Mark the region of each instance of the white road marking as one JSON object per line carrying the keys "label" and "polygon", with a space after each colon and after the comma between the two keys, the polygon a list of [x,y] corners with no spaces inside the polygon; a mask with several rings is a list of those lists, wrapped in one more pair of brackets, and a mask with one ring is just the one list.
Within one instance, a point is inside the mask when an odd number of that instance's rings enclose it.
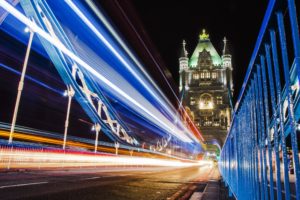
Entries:
{"label": "white road marking", "polygon": [[33,185],[45,184],[49,182],[35,182],[33,183],[28,183],[20,184],[10,185],[0,186],[0,189],[9,188],[15,187],[19,187]]}
{"label": "white road marking", "polygon": [[89,180],[101,178],[102,177],[90,177],[81,179],[82,180]]}

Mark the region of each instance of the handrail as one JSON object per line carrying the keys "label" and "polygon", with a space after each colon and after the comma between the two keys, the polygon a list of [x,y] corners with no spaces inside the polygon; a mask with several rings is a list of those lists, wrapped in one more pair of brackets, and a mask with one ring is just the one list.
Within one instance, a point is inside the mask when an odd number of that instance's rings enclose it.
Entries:
{"label": "handrail", "polygon": [[[260,30],[256,43],[238,99],[234,109],[233,119],[226,139],[220,155],[219,168],[224,180],[236,198],[241,199],[283,199],[283,195],[287,199],[295,198],[300,200],[300,170],[297,132],[300,126],[297,124],[300,120],[299,86],[300,74],[300,51],[299,32],[295,1],[293,0],[270,0]],[[292,165],[295,175],[295,184],[291,183],[289,172]],[[282,189],[281,177],[282,173],[284,178],[284,192]],[[290,186],[295,188],[295,190],[291,190]],[[281,153],[283,161],[280,160]],[[274,158],[275,164],[272,163]],[[290,144],[287,140],[291,140]],[[283,172],[281,167],[283,164]],[[281,81],[284,81],[283,86]]]}

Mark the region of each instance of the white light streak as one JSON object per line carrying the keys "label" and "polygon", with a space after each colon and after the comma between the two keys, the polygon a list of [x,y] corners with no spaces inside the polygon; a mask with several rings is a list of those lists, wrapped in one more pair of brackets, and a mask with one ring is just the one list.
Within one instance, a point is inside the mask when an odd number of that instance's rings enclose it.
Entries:
{"label": "white light streak", "polygon": [[43,152],[33,150],[15,149],[13,151],[10,149],[1,149],[1,153],[0,162],[5,164],[7,160],[10,160],[10,168],[37,168],[35,167],[44,168],[61,168],[62,164],[67,167],[86,166],[135,166],[164,167],[180,167],[203,166],[210,164],[208,161],[179,160],[171,159],[163,159],[142,157],[128,156],[117,156],[108,154],[104,155],[90,154],[77,152],[73,153],[65,152],[61,152],[61,153],[53,151]]}
{"label": "white light streak", "polygon": [[18,184],[10,185],[0,186],[0,189],[9,188],[15,187],[19,187],[32,185],[36,185],[45,184],[49,182],[32,182],[34,183],[30,183]]}
{"label": "white light streak", "polygon": [[30,31],[28,27],[25,27],[24,32],[27,33]]}
{"label": "white light streak", "polygon": [[[118,42],[126,52],[129,56],[139,68],[147,78],[153,85],[164,99],[167,104],[168,102],[169,107],[168,107],[164,104],[162,104],[168,111],[169,112],[173,114],[176,111],[172,105],[160,89],[156,84],[155,82],[149,75],[145,70],[141,64],[136,58],[130,50],[119,36],[114,30],[113,28],[102,14],[102,13],[98,11],[98,10],[94,4],[91,0],[86,0],[87,3],[91,8],[97,16],[104,24],[108,29],[113,36]],[[79,8],[71,1],[73,0],[65,0],[68,5],[72,8],[76,8],[76,10],[80,12]],[[96,35],[101,35],[97,29],[89,22],[89,24],[87,24]],[[160,101],[156,95],[154,96]],[[176,115],[172,117],[176,118],[175,119],[177,118]],[[134,73],[135,77],[138,74]],[[142,82],[143,86],[146,83]],[[89,21],[87,20],[85,16],[85,21]],[[125,67],[127,67],[131,68],[129,65]],[[149,89],[149,86],[145,88]],[[91,24],[93,28],[90,27]],[[134,71],[132,70],[130,69],[130,71]],[[148,92],[152,92],[151,90]],[[172,109],[174,110],[169,110]]]}
{"label": "white light streak", "polygon": [[[97,16],[99,16],[101,20],[103,20],[106,26],[121,45],[137,65],[151,82],[155,87],[162,95],[166,101],[162,101],[153,91],[141,77],[134,70],[112,46],[97,29],[92,23],[80,10],[72,1],[73,0],[64,0],[67,4],[94,33],[113,53],[122,63],[134,76],[147,90],[149,92],[150,92],[153,97],[158,100],[162,106],[166,109],[170,116],[172,116],[174,121],[176,120],[181,122],[181,121],[178,117],[175,110],[171,110],[172,106],[168,106],[165,104],[171,105],[170,103],[155,83],[141,65],[122,41],[119,36],[115,33],[111,27],[102,15],[98,12],[96,12]],[[195,139],[193,134],[186,128],[186,126],[181,123],[180,122],[180,127],[184,129],[186,133],[188,133],[191,137]],[[87,2],[92,8],[95,12],[94,4],[90,1],[87,1]]]}
{"label": "white light streak", "polygon": [[[66,55],[72,59],[78,64],[84,68],[116,92],[144,111],[146,113],[154,119],[155,119],[157,124],[161,124],[162,128],[174,135],[178,138],[185,142],[193,142],[190,138],[181,131],[177,129],[173,129],[174,127],[169,126],[164,123],[152,113],[133,98],[129,96],[126,92],[122,91],[120,88],[113,84],[111,82],[81,59],[68,49],[56,38],[54,38],[43,30],[36,24],[34,23],[7,2],[3,0],[0,0],[0,6],[4,8],[4,9],[15,17],[33,31],[53,45],[60,50]],[[194,135],[190,133],[189,135],[195,140],[197,140]]]}

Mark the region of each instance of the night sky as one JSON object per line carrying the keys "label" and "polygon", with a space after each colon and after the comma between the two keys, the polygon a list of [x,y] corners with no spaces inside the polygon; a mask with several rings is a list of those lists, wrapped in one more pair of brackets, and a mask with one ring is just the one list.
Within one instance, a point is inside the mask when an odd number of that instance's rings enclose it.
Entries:
{"label": "night sky", "polygon": [[[222,1],[218,0],[203,1],[195,0],[179,0],[175,1],[171,0],[153,0],[149,1],[133,0],[100,0],[99,5],[105,8],[108,14],[131,45],[138,51],[137,53],[151,71],[151,68],[146,56],[140,53],[140,47],[138,47],[136,39],[130,34],[128,34],[128,28],[121,24],[122,19],[117,14],[110,11],[116,11],[121,7],[124,12],[139,33],[149,45],[154,56],[158,59],[162,68],[166,67],[171,73],[174,80],[173,88],[178,85],[178,58],[181,47],[182,40],[185,39],[187,43],[187,48],[190,56],[198,42],[198,36],[202,29],[206,29],[210,36],[210,38],[217,51],[221,54],[224,35],[229,40],[230,46],[230,50],[233,56],[233,60],[235,92],[234,99],[237,96],[245,75],[261,24],[268,4],[267,0],[244,1],[236,0],[226,0]],[[112,4],[118,4],[118,9],[112,8]],[[169,94],[169,88],[163,87],[166,93]],[[157,76],[154,72],[153,76]]]}

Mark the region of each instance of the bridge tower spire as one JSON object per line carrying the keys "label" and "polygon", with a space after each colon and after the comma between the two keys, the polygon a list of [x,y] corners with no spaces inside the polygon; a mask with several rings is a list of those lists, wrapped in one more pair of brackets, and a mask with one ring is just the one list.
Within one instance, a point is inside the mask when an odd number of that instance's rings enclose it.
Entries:
{"label": "bridge tower spire", "polygon": [[183,89],[188,89],[183,87],[187,86],[187,81],[185,77],[187,76],[185,75],[188,69],[188,63],[189,59],[188,57],[188,53],[186,49],[186,43],[184,39],[182,43],[182,48],[181,53],[179,59],[179,69],[180,77],[179,75],[180,80],[180,84],[179,91],[181,93]]}

